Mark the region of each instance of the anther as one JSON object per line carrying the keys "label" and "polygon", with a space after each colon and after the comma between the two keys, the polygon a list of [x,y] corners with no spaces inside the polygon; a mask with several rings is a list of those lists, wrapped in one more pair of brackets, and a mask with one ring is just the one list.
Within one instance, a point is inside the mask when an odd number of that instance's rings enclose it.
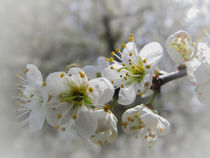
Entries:
{"label": "anther", "polygon": [[129,39],[130,42],[133,42],[134,40],[133,36],[132,38],[131,36]]}
{"label": "anther", "polygon": [[129,56],[132,56],[134,54],[131,52],[130,51]]}
{"label": "anther", "polygon": [[77,115],[75,114],[74,115],[73,113],[72,118],[74,121],[77,117]]}
{"label": "anther", "polygon": [[113,62],[114,58],[112,57],[110,57],[109,60],[111,62]]}
{"label": "anther", "polygon": [[125,85],[121,84],[121,88],[124,88],[124,86]]}
{"label": "anther", "polygon": [[109,68],[113,70],[115,68],[113,66],[109,66],[111,67]]}
{"label": "anther", "polygon": [[93,90],[93,87],[89,87],[89,91],[92,92],[93,92],[94,88]]}
{"label": "anther", "polygon": [[60,129],[64,132],[66,129],[67,128],[63,127]]}
{"label": "anther", "polygon": [[134,34],[130,34],[130,37],[134,37]]}
{"label": "anther", "polygon": [[151,65],[146,65],[146,68],[149,69],[150,69]]}
{"label": "anther", "polygon": [[64,73],[61,73],[60,76],[61,78],[64,77]]}
{"label": "anther", "polygon": [[85,76],[86,75],[82,72],[79,72],[81,78],[84,78]]}
{"label": "anther", "polygon": [[116,52],[120,52],[120,49],[118,48],[115,49]]}
{"label": "anther", "polygon": [[121,48],[123,48],[127,47],[126,46],[125,42],[124,44],[123,42],[121,46],[123,47]]}
{"label": "anther", "polygon": [[42,86],[45,87],[46,86],[46,82],[44,81],[43,80]]}
{"label": "anther", "polygon": [[115,52],[113,51],[111,53],[113,57],[115,54]]}
{"label": "anther", "polygon": [[146,59],[143,59],[143,63],[146,63]]}
{"label": "anther", "polygon": [[59,129],[60,128],[59,125],[55,125],[54,127],[55,129]]}
{"label": "anther", "polygon": [[24,76],[29,70],[27,67],[24,72]]}
{"label": "anther", "polygon": [[60,119],[61,119],[62,115],[63,114],[58,113],[60,114],[57,114],[57,118]]}

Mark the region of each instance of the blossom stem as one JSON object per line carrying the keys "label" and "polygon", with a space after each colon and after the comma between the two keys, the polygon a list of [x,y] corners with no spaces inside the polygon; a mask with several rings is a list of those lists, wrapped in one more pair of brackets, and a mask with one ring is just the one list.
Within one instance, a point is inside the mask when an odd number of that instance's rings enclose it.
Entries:
{"label": "blossom stem", "polygon": [[155,91],[153,94],[151,99],[148,104],[151,105],[153,105],[154,102],[158,93],[158,91]]}
{"label": "blossom stem", "polygon": [[177,69],[178,69],[177,71],[169,73],[164,75],[156,76],[153,77],[152,86],[151,88],[155,91],[160,91],[161,86],[169,82],[179,78],[183,77],[187,75],[186,68],[186,66],[184,65],[179,65]]}

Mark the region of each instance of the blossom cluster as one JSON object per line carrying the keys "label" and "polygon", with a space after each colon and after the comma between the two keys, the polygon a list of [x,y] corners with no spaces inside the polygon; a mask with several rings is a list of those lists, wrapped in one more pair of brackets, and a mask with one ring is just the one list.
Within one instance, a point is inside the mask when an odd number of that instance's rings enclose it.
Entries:
{"label": "blossom cluster", "polygon": [[[142,138],[150,146],[156,141],[159,136],[163,136],[168,134],[170,130],[170,123],[157,112],[154,108],[153,103],[157,90],[152,88],[154,76],[156,79],[162,74],[158,72],[157,67],[161,61],[164,54],[164,48],[159,42],[152,42],[144,46],[139,52],[134,41],[134,36],[132,33],[127,44],[122,43],[122,51],[118,48],[111,53],[112,57],[99,57],[97,60],[97,65],[88,65],[82,68],[71,66],[67,72],[60,71],[51,73],[43,80],[42,74],[36,66],[32,64],[27,64],[24,73],[25,77],[17,76],[20,80],[17,107],[18,116],[17,117],[19,127],[28,124],[31,131],[40,131],[45,121],[56,129],[62,133],[68,133],[73,131],[83,138],[90,140],[94,143],[102,146],[116,141],[118,134],[118,129],[117,127],[118,121],[112,110],[116,103],[126,106],[134,103],[138,94],[142,97],[153,95],[150,103],[142,103],[126,110],[123,114],[120,124],[123,131],[128,134],[132,134]],[[210,93],[210,71],[209,38],[208,33],[201,41],[192,42],[192,39],[186,31],[181,30],[168,37],[166,41],[166,49],[169,56],[175,63],[186,67],[187,75],[196,87],[196,91],[199,99],[202,103],[207,104]]]}

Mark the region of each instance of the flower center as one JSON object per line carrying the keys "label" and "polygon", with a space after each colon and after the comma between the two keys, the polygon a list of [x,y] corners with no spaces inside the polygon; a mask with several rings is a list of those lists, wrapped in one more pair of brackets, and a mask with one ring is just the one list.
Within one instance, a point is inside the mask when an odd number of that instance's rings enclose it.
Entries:
{"label": "flower center", "polygon": [[173,48],[177,50],[177,52],[179,52],[183,59],[184,58],[185,60],[189,60],[192,57],[193,53],[192,45],[190,41],[190,36],[189,38],[186,34],[182,33],[184,34],[180,34],[174,39],[173,39],[171,43]]}

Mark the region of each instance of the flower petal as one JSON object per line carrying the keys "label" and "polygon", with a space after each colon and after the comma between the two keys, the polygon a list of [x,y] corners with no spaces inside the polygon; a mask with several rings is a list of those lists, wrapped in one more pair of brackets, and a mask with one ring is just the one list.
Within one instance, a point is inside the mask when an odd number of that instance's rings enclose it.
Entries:
{"label": "flower petal", "polygon": [[97,58],[97,65],[99,66],[97,66],[100,71],[100,72],[105,68],[110,65],[108,61],[105,61],[104,57],[102,56],[101,56]]}
{"label": "flower petal", "polygon": [[47,76],[46,81],[47,86],[47,90],[50,95],[57,96],[61,94],[62,93],[68,92],[70,87],[67,85],[69,84],[68,81],[71,80],[69,76],[64,72],[53,72],[55,73],[51,73]]}
{"label": "flower petal", "polygon": [[146,64],[151,66],[150,69],[151,70],[153,71],[155,67],[159,64],[163,56],[163,49],[161,45],[159,43],[155,42],[152,42],[144,46],[140,52],[140,55],[143,60],[146,59]]}
{"label": "flower petal", "polygon": [[164,136],[168,134],[170,131],[170,127],[171,127],[169,122],[164,118],[158,115],[159,123],[158,121],[157,128],[157,132],[160,136]]}
{"label": "flower petal", "polygon": [[103,77],[104,78],[99,78],[93,79],[88,82],[89,86],[93,88],[93,90],[94,91],[90,92],[91,97],[92,97],[95,104],[96,105],[103,105],[109,102],[112,98],[114,94],[114,87],[112,83],[107,79]]}
{"label": "flower petal", "polygon": [[41,130],[42,127],[44,123],[45,117],[44,113],[44,109],[41,105],[35,104],[32,107],[31,112],[29,116],[29,126],[31,131],[33,132]]}
{"label": "flower petal", "polygon": [[122,105],[128,105],[134,102],[136,98],[137,92],[137,90],[134,83],[133,84],[126,86],[125,84],[124,88],[120,88],[119,95],[118,103]]}
{"label": "flower petal", "polygon": [[83,68],[83,69],[88,78],[88,79],[92,79],[97,78],[97,74],[101,73],[100,72],[99,68],[95,66],[91,65],[88,65]]}
{"label": "flower petal", "polygon": [[132,53],[132,55],[133,53],[132,58],[136,58],[135,59],[139,56],[138,54],[138,50],[135,43],[133,42],[128,42],[126,45],[126,46],[123,50],[122,54],[121,59],[124,64],[128,64],[129,66],[129,61],[130,55],[128,54]]}
{"label": "flower petal", "polygon": [[123,70],[125,69],[120,70],[123,66],[117,63],[115,63],[111,65],[106,68],[102,71],[102,76],[107,78],[108,79],[113,82],[114,86],[115,86],[119,87],[122,83],[123,82],[123,78],[119,76],[123,75],[124,77],[127,71]]}
{"label": "flower petal", "polygon": [[75,127],[79,135],[83,137],[88,137],[88,138],[92,135],[93,135],[96,130],[97,126],[97,121],[95,117],[94,113],[92,109],[89,109],[84,106],[82,106],[78,111],[77,115],[78,115],[75,121]]}
{"label": "flower petal", "polygon": [[32,64],[27,64],[26,67],[27,71],[26,72],[26,76],[27,82],[28,80],[31,84],[35,85],[39,84],[43,82],[42,74],[41,73],[37,67],[38,66],[36,66]]}

